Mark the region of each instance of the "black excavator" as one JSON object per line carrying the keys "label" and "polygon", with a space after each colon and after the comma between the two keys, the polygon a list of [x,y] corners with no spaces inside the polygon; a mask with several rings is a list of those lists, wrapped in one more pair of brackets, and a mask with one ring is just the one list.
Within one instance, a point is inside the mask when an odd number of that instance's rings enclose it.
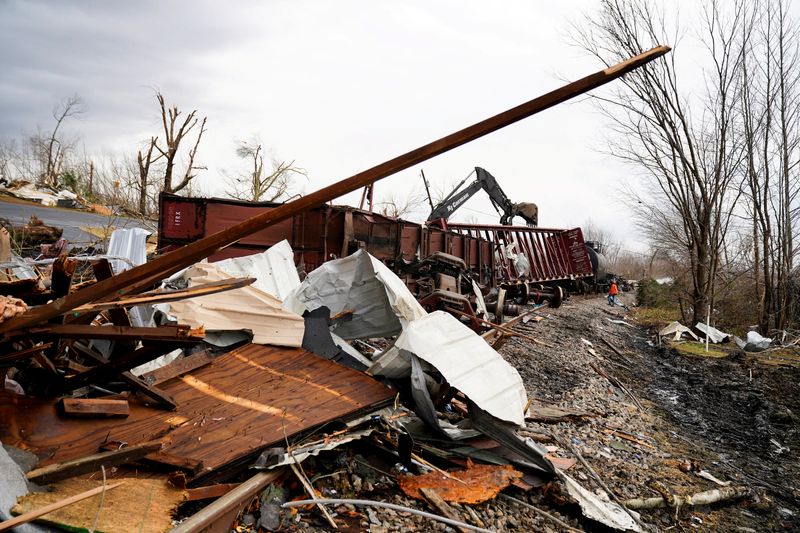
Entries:
{"label": "black excavator", "polygon": [[[536,227],[538,223],[538,208],[536,204],[530,203],[514,203],[510,201],[494,177],[487,171],[480,167],[476,167],[474,172],[461,181],[452,192],[433,208],[428,218],[429,223],[440,221],[446,222],[449,217],[480,189],[485,190],[495,208],[501,214],[500,225],[511,225],[514,217],[519,216],[531,227]],[[476,178],[462,189],[463,184],[475,173]]]}

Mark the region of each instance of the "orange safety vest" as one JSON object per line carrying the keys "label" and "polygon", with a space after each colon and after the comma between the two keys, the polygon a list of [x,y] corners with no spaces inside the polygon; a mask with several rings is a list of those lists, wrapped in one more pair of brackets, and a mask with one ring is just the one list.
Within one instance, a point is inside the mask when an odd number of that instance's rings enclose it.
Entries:
{"label": "orange safety vest", "polygon": [[618,293],[618,289],[616,283],[612,283],[610,287],[609,294],[610,295],[617,295]]}

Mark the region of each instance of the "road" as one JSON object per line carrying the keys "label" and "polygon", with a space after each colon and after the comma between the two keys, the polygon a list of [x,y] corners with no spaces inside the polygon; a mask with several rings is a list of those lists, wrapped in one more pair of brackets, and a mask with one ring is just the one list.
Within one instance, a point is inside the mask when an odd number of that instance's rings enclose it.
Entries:
{"label": "road", "polygon": [[104,228],[110,225],[115,228],[132,227],[148,227],[141,222],[130,218],[114,216],[107,216],[71,209],[48,207],[20,202],[15,200],[9,201],[0,197],[0,218],[7,219],[16,225],[24,224],[34,215],[48,225],[63,228],[63,237],[72,245],[82,246],[99,241],[97,237],[81,230],[81,228],[91,227]]}

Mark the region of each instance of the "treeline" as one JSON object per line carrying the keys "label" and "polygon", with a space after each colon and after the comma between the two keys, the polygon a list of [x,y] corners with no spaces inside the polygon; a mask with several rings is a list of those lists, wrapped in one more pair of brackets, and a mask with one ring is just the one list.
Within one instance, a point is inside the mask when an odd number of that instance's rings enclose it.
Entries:
{"label": "treeline", "polygon": [[709,307],[723,322],[726,314],[740,313],[739,324],[755,324],[764,332],[796,327],[798,319],[797,245],[800,181],[800,44],[797,22],[791,18],[787,0],[713,0],[677,7],[674,2],[643,0],[601,0],[601,10],[574,31],[575,41],[589,53],[611,64],[661,43],[673,46],[673,51],[664,58],[625,76],[612,94],[595,97],[609,122],[608,153],[629,165],[642,179],[628,196],[629,203],[651,243],[653,257],[660,257],[673,264],[677,299],[687,321],[704,321]]}
{"label": "treeline", "polygon": [[[201,148],[208,125],[208,119],[196,110],[182,111],[176,104],[168,104],[164,96],[156,90],[155,100],[160,126],[159,131],[126,152],[86,153],[80,134],[67,132],[73,131],[78,119],[87,114],[87,106],[77,94],[66,98],[53,107],[51,123],[45,128],[14,138],[0,140],[0,183],[8,187],[14,182],[28,182],[54,191],[68,189],[87,201],[105,204],[127,214],[151,217],[156,213],[158,196],[161,191],[191,195],[198,194],[197,176],[208,169],[200,157]],[[234,140],[233,150],[242,161],[242,168],[223,172],[227,196],[252,201],[278,200],[290,194],[299,177],[305,177],[307,172],[292,161],[284,161],[264,153],[268,151],[256,135],[246,140]]]}

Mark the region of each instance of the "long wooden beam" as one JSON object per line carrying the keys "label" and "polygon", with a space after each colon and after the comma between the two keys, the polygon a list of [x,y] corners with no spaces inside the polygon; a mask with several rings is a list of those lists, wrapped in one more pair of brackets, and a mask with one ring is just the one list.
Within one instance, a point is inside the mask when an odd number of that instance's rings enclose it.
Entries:
{"label": "long wooden beam", "polygon": [[130,293],[129,287],[138,286],[144,281],[168,276],[233,244],[245,237],[274,224],[420,163],[603,85],[667,53],[671,49],[666,46],[659,46],[622,62],[575,81],[534,99],[434,141],[355,175],[256,216],[136,267],[27,312],[0,324],[0,334],[42,323],[87,303],[97,301],[112,294],[117,298]]}

